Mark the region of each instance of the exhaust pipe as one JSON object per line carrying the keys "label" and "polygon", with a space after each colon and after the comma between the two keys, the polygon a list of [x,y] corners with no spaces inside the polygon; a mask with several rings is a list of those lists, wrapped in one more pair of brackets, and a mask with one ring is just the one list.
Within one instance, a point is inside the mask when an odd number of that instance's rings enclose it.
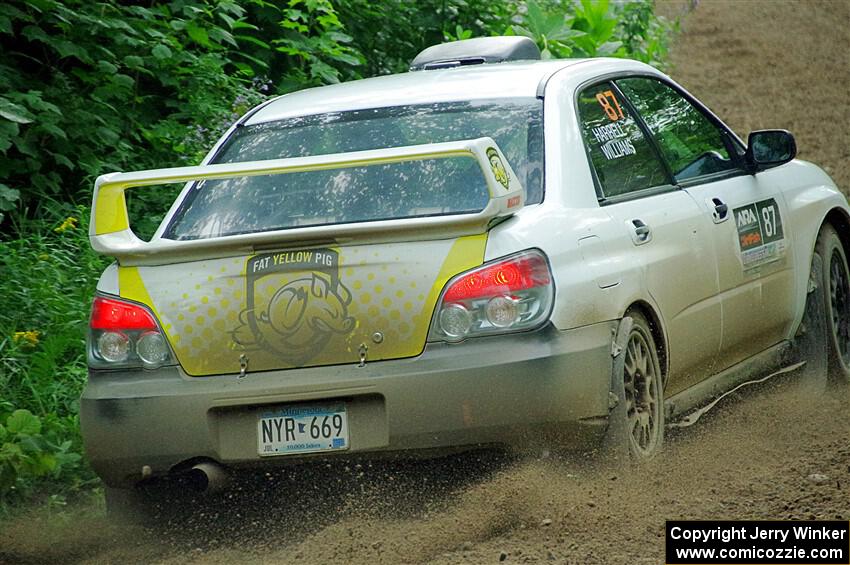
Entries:
{"label": "exhaust pipe", "polygon": [[219,464],[211,461],[204,461],[193,466],[188,472],[191,484],[197,492],[217,492],[224,489],[229,482],[229,475],[226,469]]}

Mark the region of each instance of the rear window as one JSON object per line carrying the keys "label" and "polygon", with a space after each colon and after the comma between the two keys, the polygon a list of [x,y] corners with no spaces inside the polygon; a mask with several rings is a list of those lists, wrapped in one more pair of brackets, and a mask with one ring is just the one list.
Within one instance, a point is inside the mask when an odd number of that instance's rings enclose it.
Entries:
{"label": "rear window", "polygon": [[[484,177],[477,161],[467,156],[318,171],[197,182],[176,212],[163,237],[174,239],[197,239],[308,226],[477,212],[486,206],[489,196]],[[238,128],[211,162],[224,163],[299,157],[451,141],[490,136],[498,143],[527,192],[527,205],[542,201],[543,150],[542,129],[542,102],[534,98],[405,106],[302,117]]]}

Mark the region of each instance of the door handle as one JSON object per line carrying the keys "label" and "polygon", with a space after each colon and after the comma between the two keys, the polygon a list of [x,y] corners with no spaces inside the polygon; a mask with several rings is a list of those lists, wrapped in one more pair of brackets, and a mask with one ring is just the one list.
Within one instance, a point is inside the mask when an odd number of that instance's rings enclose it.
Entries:
{"label": "door handle", "polygon": [[720,223],[724,221],[728,218],[728,205],[719,198],[715,197],[711,199],[710,205],[714,207],[713,208],[712,216],[715,223]]}
{"label": "door handle", "polygon": [[641,245],[649,242],[652,237],[652,233],[650,227],[641,220],[639,219],[633,219],[631,223],[633,227],[633,242],[637,245]]}

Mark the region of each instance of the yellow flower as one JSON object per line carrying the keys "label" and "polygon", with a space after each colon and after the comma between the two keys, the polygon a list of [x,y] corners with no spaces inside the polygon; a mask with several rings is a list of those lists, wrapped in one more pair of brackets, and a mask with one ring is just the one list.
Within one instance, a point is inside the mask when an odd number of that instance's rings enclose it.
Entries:
{"label": "yellow flower", "polygon": [[69,217],[64,220],[62,224],[53,229],[57,233],[62,233],[69,229],[75,229],[78,221],[78,218],[73,217]]}
{"label": "yellow flower", "polygon": [[31,330],[29,331],[14,332],[13,336],[12,336],[15,343],[19,343],[32,347],[38,344],[39,340],[40,332],[36,330]]}

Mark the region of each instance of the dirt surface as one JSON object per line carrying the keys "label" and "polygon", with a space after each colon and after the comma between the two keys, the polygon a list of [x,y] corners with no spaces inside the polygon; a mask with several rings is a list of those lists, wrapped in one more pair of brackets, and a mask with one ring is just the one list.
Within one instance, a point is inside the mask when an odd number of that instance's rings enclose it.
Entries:
{"label": "dirt surface", "polygon": [[[0,524],[0,562],[19,563],[447,563],[663,563],[665,519],[726,519],[793,518],[850,519],[850,393],[842,388],[816,398],[801,391],[794,374],[732,395],[691,428],[669,430],[665,455],[640,469],[612,470],[552,456],[514,458],[496,454],[471,454],[427,462],[314,465],[257,476],[189,516],[152,529],[122,526],[109,522],[98,508],[73,508],[50,512],[37,509]],[[850,86],[850,2],[703,1],[685,19],[673,55],[672,75],[725,119],[741,135],[758,128],[781,127],[796,133],[801,155],[826,167],[845,191],[850,187],[849,107],[843,99]],[[685,4],[663,6],[674,12]]]}
{"label": "dirt surface", "polygon": [[[825,169],[846,194],[850,194],[850,110],[846,101],[850,86],[850,0],[702,0],[694,11],[682,20],[682,32],[672,51],[670,75],[706,104],[745,140],[749,132],[760,129],[787,129],[795,135],[799,157],[816,163]],[[662,11],[671,15],[680,14],[687,4],[663,1]]]}

